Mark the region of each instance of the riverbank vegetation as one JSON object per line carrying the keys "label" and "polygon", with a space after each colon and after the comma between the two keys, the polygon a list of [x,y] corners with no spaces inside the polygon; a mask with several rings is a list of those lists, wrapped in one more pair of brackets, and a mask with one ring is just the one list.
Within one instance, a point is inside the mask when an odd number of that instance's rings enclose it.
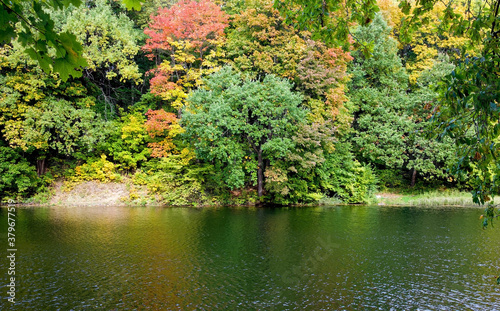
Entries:
{"label": "riverbank vegetation", "polygon": [[[442,99],[450,97],[445,81],[459,85],[455,74],[463,74],[464,55],[484,57],[498,50],[483,50],[489,44],[463,30],[443,26],[442,20],[464,18],[498,10],[498,2],[451,2],[448,7],[437,3],[419,13],[418,5],[411,12],[404,2],[381,0],[373,4],[371,19],[363,22],[347,21],[338,10],[327,17],[327,24],[340,31],[348,23],[348,33],[327,37],[323,28],[307,27],[302,18],[283,14],[283,8],[269,0],[228,1],[158,0],[144,3],[141,11],[129,11],[118,1],[95,0],[59,8],[45,7],[44,12],[53,24],[53,32],[76,38],[83,61],[77,75],[47,70],[51,59],[57,65],[60,58],[73,58],[54,43],[27,48],[25,24],[15,24],[16,39],[5,40],[0,50],[0,196],[5,200],[47,199],[54,190],[70,191],[83,183],[109,183],[126,185],[128,199],[170,205],[275,204],[302,204],[318,202],[374,203],[375,192],[398,189],[474,191],[482,201],[494,190],[496,139],[489,135],[491,154],[481,149],[485,142],[474,143],[474,133],[463,128],[469,119],[444,108]],[[471,90],[470,97],[486,95],[490,105],[498,106],[498,71],[487,75],[492,89],[485,94]],[[495,41],[499,31],[488,21],[483,20],[476,35]],[[432,131],[437,114],[441,133],[448,131],[453,135],[436,138]],[[406,15],[419,17],[420,27],[413,27],[409,36]],[[41,18],[27,2],[23,11],[28,20]],[[35,40],[44,40],[44,33],[34,31]],[[485,185],[486,179],[491,190],[476,190]],[[469,107],[470,117],[475,120],[474,109]],[[465,148],[472,160],[462,155]],[[449,170],[458,163],[459,169]]]}

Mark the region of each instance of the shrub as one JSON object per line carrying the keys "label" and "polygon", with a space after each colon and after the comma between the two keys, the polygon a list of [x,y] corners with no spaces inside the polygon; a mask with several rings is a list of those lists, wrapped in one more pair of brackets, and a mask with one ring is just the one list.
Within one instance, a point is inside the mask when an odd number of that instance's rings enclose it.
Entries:
{"label": "shrub", "polygon": [[30,164],[17,150],[9,147],[6,147],[0,144],[0,198],[3,199],[6,197],[22,197],[35,191],[41,184],[41,180],[37,176],[35,167]]}

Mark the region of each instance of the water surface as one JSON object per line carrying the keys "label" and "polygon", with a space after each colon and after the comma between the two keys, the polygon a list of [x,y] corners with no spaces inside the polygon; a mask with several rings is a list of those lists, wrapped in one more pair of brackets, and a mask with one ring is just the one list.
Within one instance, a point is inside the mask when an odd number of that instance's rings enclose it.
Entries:
{"label": "water surface", "polygon": [[[342,207],[249,209],[142,208],[105,207],[31,208],[18,209],[16,226],[17,252],[16,272],[18,283],[16,296],[17,310],[329,310],[500,310],[500,286],[495,285],[495,277],[500,271],[500,229],[481,230],[479,218],[482,209],[446,208],[442,209],[346,206]],[[3,207],[0,211],[1,246],[7,250],[7,210]],[[3,256],[0,273],[2,284],[7,284],[7,259]],[[1,309],[8,307],[6,291],[2,291]]]}

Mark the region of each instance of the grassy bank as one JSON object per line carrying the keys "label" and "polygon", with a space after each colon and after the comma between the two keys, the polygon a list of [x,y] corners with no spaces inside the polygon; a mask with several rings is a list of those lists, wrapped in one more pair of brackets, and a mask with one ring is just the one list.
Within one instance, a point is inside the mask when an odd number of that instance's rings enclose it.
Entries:
{"label": "grassy bank", "polygon": [[[385,192],[376,194],[377,203],[380,205],[393,205],[416,206],[446,206],[469,207],[479,206],[472,202],[472,196],[470,192],[461,192],[457,190],[449,190],[441,191],[433,190],[429,191],[416,193],[391,193]],[[496,197],[497,202],[500,198]]]}

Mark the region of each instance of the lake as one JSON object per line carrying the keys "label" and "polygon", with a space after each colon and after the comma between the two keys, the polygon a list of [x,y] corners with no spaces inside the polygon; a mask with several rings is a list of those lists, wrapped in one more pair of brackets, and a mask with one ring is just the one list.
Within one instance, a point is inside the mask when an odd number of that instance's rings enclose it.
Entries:
{"label": "lake", "polygon": [[[18,208],[16,218],[16,306],[13,310],[317,310],[500,310],[500,285],[496,285],[495,278],[500,272],[500,227],[482,230],[479,218],[483,210],[476,208],[439,208],[368,206],[335,206],[298,208],[172,208],[116,207]],[[7,249],[7,208],[0,208],[1,248]],[[8,259],[2,255],[0,275],[2,284],[8,285]],[[7,301],[6,287],[2,286],[1,310],[5,310],[12,305]]]}

